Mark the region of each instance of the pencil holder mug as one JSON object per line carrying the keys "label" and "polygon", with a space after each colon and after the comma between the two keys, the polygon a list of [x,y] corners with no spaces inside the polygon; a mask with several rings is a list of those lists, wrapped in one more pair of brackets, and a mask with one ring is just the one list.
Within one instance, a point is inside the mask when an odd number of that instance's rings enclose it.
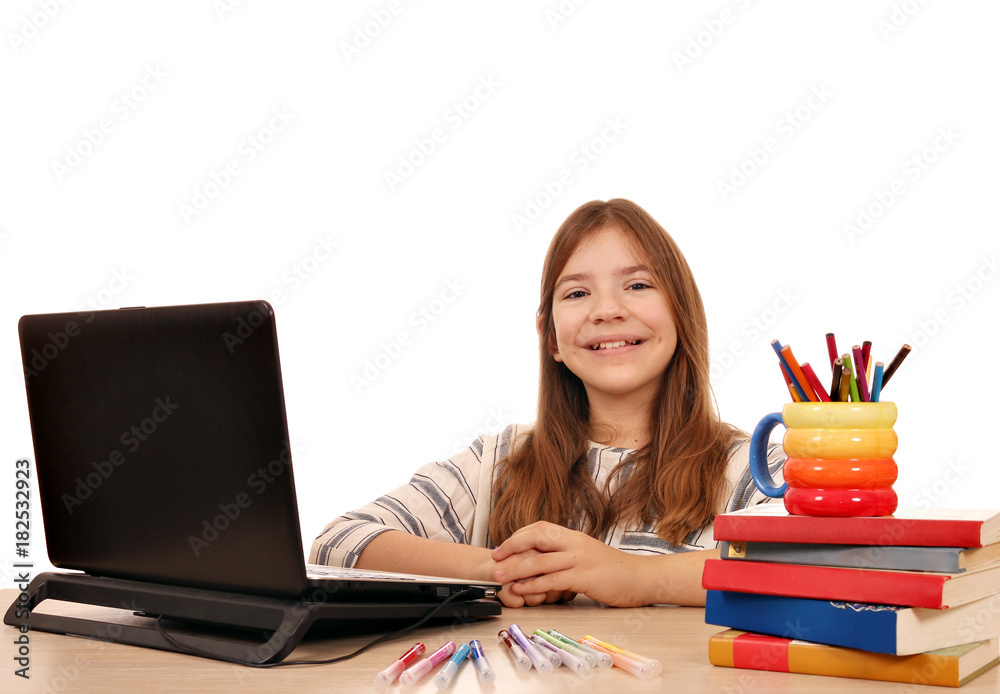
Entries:
{"label": "pencil holder mug", "polygon": [[[892,486],[899,472],[893,457],[897,447],[897,437],[893,427],[898,413],[893,402],[798,402],[785,404],[781,413],[772,413],[764,417],[753,432],[750,447],[750,469],[757,487],[767,496],[784,499],[784,506],[790,514],[814,516],[890,516],[896,509],[898,501]],[[784,485],[776,486],[768,468],[767,449],[770,432],[780,423],[787,427],[782,443],[787,458],[783,466]]]}

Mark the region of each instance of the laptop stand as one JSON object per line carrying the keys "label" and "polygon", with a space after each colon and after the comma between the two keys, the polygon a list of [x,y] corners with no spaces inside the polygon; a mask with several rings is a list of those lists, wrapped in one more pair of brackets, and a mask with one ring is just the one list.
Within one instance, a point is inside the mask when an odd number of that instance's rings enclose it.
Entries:
{"label": "laptop stand", "polygon": [[[437,604],[401,604],[310,602],[223,592],[77,574],[46,572],[35,577],[28,586],[26,602],[21,593],[7,610],[3,622],[13,626],[27,625],[32,630],[67,634],[208,657],[252,666],[279,662],[296,648],[308,630],[319,620],[419,619]],[[138,617],[152,618],[145,623],[131,624],[36,612],[36,608],[44,599],[126,610]],[[441,616],[464,619],[500,613],[499,603],[472,601],[452,605],[453,610]],[[229,634],[199,634],[191,626],[210,627],[229,630]],[[154,619],[161,616],[169,622],[163,627],[178,644],[167,639],[156,627]],[[234,637],[233,630],[267,638],[262,643]],[[25,620],[23,606],[29,610]]]}

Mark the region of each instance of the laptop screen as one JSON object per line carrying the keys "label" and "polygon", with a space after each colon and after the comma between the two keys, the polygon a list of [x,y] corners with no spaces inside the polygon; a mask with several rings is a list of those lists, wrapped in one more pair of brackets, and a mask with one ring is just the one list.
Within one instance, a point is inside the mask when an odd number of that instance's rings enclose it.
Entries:
{"label": "laptop screen", "polygon": [[91,574],[261,594],[296,596],[305,591],[306,581],[283,397],[273,310],[264,301],[23,316],[19,329],[42,512],[50,561],[57,567],[83,570]]}

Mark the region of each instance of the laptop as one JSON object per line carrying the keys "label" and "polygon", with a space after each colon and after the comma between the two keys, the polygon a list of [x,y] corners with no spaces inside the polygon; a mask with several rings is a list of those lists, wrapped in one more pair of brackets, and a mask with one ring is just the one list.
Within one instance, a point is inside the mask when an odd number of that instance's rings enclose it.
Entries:
{"label": "laptop", "polygon": [[414,615],[413,607],[460,595],[463,617],[500,614],[496,597],[500,583],[321,567],[309,574],[304,560],[282,386],[274,312],[265,300],[22,316],[19,331],[41,509],[50,561],[55,567],[83,572],[89,576],[302,601],[321,590],[323,602],[372,603],[410,607],[381,614]]}

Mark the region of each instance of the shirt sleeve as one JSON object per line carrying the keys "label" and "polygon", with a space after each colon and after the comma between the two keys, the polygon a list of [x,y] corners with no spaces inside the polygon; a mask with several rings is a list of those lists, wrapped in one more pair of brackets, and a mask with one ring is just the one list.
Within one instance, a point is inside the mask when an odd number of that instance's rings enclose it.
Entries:
{"label": "shirt sleeve", "polygon": [[313,542],[309,557],[309,563],[353,567],[362,551],[373,538],[386,531],[397,530],[433,540],[462,543],[470,543],[480,489],[484,438],[480,438],[469,447],[444,462],[429,463],[418,470],[408,483],[351,512],[334,519]]}

